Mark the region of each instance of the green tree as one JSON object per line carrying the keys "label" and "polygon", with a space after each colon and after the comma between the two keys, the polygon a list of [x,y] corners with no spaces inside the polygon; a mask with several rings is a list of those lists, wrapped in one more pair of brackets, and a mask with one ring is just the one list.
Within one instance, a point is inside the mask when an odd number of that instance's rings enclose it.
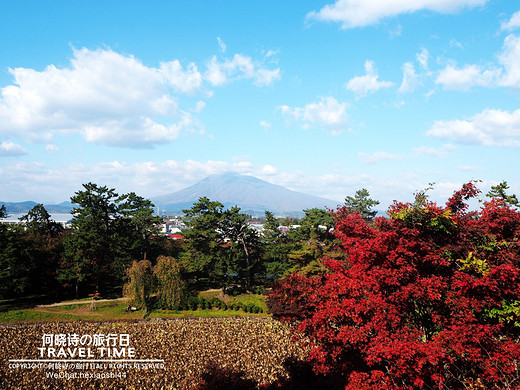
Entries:
{"label": "green tree", "polygon": [[141,258],[146,259],[149,252],[153,252],[153,246],[150,238],[158,233],[158,225],[162,222],[162,218],[154,215],[154,206],[151,201],[135,194],[133,191],[120,197],[120,202],[117,209],[119,217],[119,224],[118,229],[123,232],[127,242],[125,245],[128,249],[132,258]]}
{"label": "green tree", "polygon": [[304,274],[321,274],[325,269],[322,260],[323,257],[336,257],[335,249],[336,241],[333,232],[335,223],[333,214],[329,211],[324,209],[314,208],[305,210],[305,217],[300,220],[300,227],[291,231],[288,236],[291,241],[296,244],[288,256],[292,264],[291,272],[298,272]]}
{"label": "green tree", "polygon": [[155,225],[161,220],[153,216],[153,203],[133,193],[120,195],[113,189],[91,183],[83,184],[83,190],[76,192],[70,201],[78,205],[73,209],[72,232],[65,240],[65,251],[64,260],[58,276],[63,281],[74,284],[78,296],[79,285],[88,283],[94,285],[96,292],[101,292],[109,287],[115,287],[122,282],[127,265],[135,258],[145,258],[150,248],[150,238],[156,231]]}
{"label": "green tree", "polygon": [[304,210],[305,215],[302,219],[300,223],[302,229],[309,238],[316,238],[320,240],[325,240],[333,238],[332,232],[334,225],[334,218],[330,211],[324,209],[314,208]]}
{"label": "green tree", "polygon": [[25,228],[33,233],[45,236],[55,237],[59,235],[63,230],[62,225],[52,220],[50,215],[42,204],[38,204],[32,208],[29,212],[19,219],[24,223]]}
{"label": "green tree", "polygon": [[[27,254],[27,249],[23,243],[23,229],[19,226],[10,226],[0,223],[0,298],[5,298],[23,295],[31,291],[34,279],[35,267],[31,257]],[[4,204],[0,209],[0,218],[5,218],[8,216]]]}
{"label": "green tree", "polygon": [[360,213],[361,217],[368,222],[372,221],[378,212],[371,209],[381,203],[376,200],[371,199],[369,191],[364,188],[355,192],[357,193],[353,196],[355,197],[347,196],[345,199],[345,204],[347,208],[351,211],[355,211]]}
{"label": "green tree", "polygon": [[264,236],[270,239],[275,239],[279,237],[280,236],[279,223],[272,212],[268,211],[265,211]]}
{"label": "green tree", "polygon": [[25,215],[20,218],[24,225],[24,229],[22,234],[23,244],[26,249],[28,257],[33,265],[32,287],[32,291],[38,293],[43,292],[47,294],[57,294],[59,286],[56,277],[57,271],[63,251],[63,242],[64,230],[62,225],[52,220],[50,215],[42,204],[35,206]]}
{"label": "green tree", "polygon": [[226,211],[220,202],[212,201],[203,196],[191,209],[183,210],[185,223],[191,228],[184,232],[185,241],[182,261],[187,269],[194,273],[196,277],[208,278],[218,285],[225,288],[231,280],[238,276],[243,279],[245,288],[249,289],[253,283],[254,275],[259,265],[260,255],[260,241],[255,231],[248,227],[246,215],[240,212],[240,208],[236,206]]}
{"label": "green tree", "polygon": [[267,280],[279,279],[292,265],[289,261],[288,256],[291,250],[292,246],[288,241],[287,236],[280,231],[280,222],[274,217],[273,213],[269,211],[265,211],[265,221],[261,243],[263,248],[262,253],[263,259],[262,261],[264,274]]}
{"label": "green tree", "polygon": [[59,274],[60,279],[72,283],[75,287],[76,297],[78,297],[80,284],[86,281],[94,283],[96,292],[103,288],[111,273],[110,267],[119,249],[119,242],[115,223],[118,217],[117,210],[117,204],[121,199],[114,189],[110,189],[105,186],[99,186],[93,183],[83,184],[84,191],[78,191],[71,198],[71,202],[78,205],[72,210],[73,217],[72,224],[73,231],[66,239],[64,243],[65,247],[64,263]]}
{"label": "green tree", "polygon": [[226,274],[227,270],[224,252],[225,239],[221,226],[224,205],[217,201],[212,201],[206,197],[202,197],[189,209],[183,211],[185,224],[190,228],[183,232],[185,240],[181,260],[187,270],[191,272],[196,279],[201,278],[208,278],[214,281],[222,281]]}
{"label": "green tree", "polygon": [[516,195],[507,195],[506,190],[510,189],[506,181],[502,181],[502,182],[496,185],[491,187],[490,191],[485,196],[492,198],[496,198],[504,200],[506,204],[515,207],[519,207],[520,204]]}
{"label": "green tree", "polygon": [[231,254],[229,268],[231,272],[237,273],[243,275],[244,281],[244,287],[249,291],[253,283],[254,275],[257,270],[261,256],[260,257],[261,250],[260,241],[256,232],[248,226],[246,215],[240,212],[239,206],[234,206],[223,214],[221,224],[224,235],[229,241],[231,245],[227,254]]}

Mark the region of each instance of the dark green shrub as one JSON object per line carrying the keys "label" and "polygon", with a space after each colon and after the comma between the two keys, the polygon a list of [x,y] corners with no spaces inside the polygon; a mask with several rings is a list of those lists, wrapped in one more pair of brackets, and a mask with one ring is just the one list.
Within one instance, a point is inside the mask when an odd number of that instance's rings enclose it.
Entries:
{"label": "dark green shrub", "polygon": [[188,309],[193,311],[198,309],[199,304],[199,300],[198,298],[194,296],[190,296],[189,298],[188,296],[187,303]]}
{"label": "dark green shrub", "polygon": [[256,286],[252,288],[252,292],[259,295],[264,294],[266,290],[264,286]]}
{"label": "dark green shrub", "polygon": [[245,292],[246,292],[245,289],[239,286],[232,286],[225,289],[225,293],[232,296],[237,296]]}
{"label": "dark green shrub", "polygon": [[212,306],[216,308],[221,308],[223,302],[218,298],[217,297],[213,297],[210,302],[211,302]]}

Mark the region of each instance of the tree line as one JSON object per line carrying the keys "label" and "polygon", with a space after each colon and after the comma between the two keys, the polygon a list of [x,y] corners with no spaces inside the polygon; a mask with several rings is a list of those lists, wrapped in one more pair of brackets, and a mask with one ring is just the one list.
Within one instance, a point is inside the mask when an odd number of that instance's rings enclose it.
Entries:
{"label": "tree line", "polygon": [[[236,207],[226,210],[221,203],[202,198],[183,214],[189,227],[183,241],[173,241],[157,234],[158,219],[150,202],[134,194],[119,195],[112,189],[88,183],[71,198],[76,203],[71,230],[62,230],[40,204],[23,217],[24,227],[0,226],[0,292],[2,298],[42,292],[84,296],[93,293],[121,292],[123,284],[127,295],[146,308],[152,291],[159,307],[175,309],[192,291],[210,287],[254,289],[274,281],[273,288],[267,292],[268,308],[275,318],[291,324],[310,344],[309,363],[318,375],[329,378],[341,388],[356,389],[475,388],[520,388],[520,205],[517,196],[508,194],[507,182],[492,186],[479,211],[471,211],[467,203],[481,194],[474,181],[463,185],[443,206],[431,201],[427,189],[417,193],[413,202],[393,202],[385,216],[377,217],[373,209],[377,204],[364,189],[345,199],[345,204],[336,210],[309,209],[298,223],[299,227],[283,234],[273,213],[266,212],[263,235],[258,234],[248,226],[246,216]],[[5,217],[5,207],[0,207],[0,216]]]}
{"label": "tree line", "polygon": [[[278,219],[269,211],[265,212],[264,229],[261,234],[249,225],[249,217],[236,206],[226,210],[220,202],[201,197],[190,209],[184,210],[184,221],[189,228],[183,232],[183,240],[176,241],[158,233],[162,219],[154,214],[154,206],[152,202],[132,192],[120,195],[113,189],[88,182],[70,198],[73,204],[71,229],[65,229],[53,220],[43,205],[37,205],[21,218],[23,225],[11,226],[0,224],[0,299],[32,295],[44,295],[56,298],[95,295],[113,296],[120,295],[124,285],[128,294],[148,295],[143,291],[158,292],[162,306],[174,307],[168,301],[181,299],[189,291],[208,288],[239,289],[246,291],[262,291],[264,286],[291,272],[314,274],[323,269],[322,256],[335,256],[334,222],[329,210],[315,208],[304,210],[305,216],[300,219]],[[379,202],[370,199],[368,191],[362,189],[353,197],[347,197],[346,203],[372,218],[374,213],[371,208]],[[285,233],[279,229],[281,223],[300,226]],[[168,297],[160,292],[176,291],[176,298]],[[0,209],[0,218],[7,217],[4,205]]]}

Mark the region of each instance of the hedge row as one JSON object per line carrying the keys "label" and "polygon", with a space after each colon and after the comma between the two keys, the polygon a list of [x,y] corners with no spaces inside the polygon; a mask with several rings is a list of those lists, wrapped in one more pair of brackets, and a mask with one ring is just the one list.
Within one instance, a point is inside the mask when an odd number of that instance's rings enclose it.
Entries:
{"label": "hedge row", "polygon": [[229,304],[216,297],[209,299],[202,297],[190,296],[187,300],[182,309],[187,310],[208,309],[231,310],[237,311],[241,310],[247,313],[263,313],[263,309],[256,305],[251,303],[247,304],[240,302],[236,302]]}

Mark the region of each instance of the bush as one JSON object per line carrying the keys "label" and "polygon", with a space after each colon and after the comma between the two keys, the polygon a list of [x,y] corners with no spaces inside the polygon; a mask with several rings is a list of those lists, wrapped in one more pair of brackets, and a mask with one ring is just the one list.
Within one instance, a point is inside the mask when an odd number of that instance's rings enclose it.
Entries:
{"label": "bush", "polygon": [[266,291],[265,287],[263,286],[256,286],[252,288],[252,292],[255,294],[260,295],[264,294]]}
{"label": "bush", "polygon": [[197,309],[199,305],[199,301],[198,297],[193,296],[189,296],[187,300],[187,303],[188,309],[193,311],[197,310]]}
{"label": "bush", "polygon": [[217,297],[213,297],[210,302],[213,307],[220,309],[221,307],[223,302],[218,298]]}

